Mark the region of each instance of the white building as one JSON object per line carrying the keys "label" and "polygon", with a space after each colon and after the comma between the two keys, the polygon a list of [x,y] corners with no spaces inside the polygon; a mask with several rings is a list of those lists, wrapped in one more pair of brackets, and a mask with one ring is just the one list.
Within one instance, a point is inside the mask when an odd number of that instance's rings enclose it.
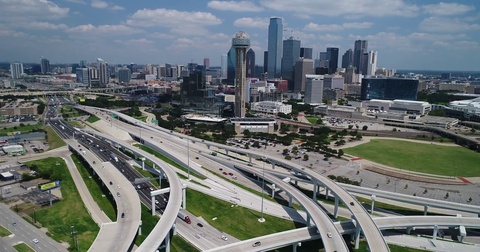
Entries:
{"label": "white building", "polygon": [[[310,104],[321,104],[323,99],[324,75],[306,75],[305,90],[305,95],[304,99],[305,103]],[[343,86],[343,82],[342,80],[342,84]]]}
{"label": "white building", "polygon": [[373,99],[369,101],[364,101],[364,107],[368,110],[372,111],[387,112],[406,114],[427,115],[431,110],[431,105],[427,102],[418,101],[402,100],[387,100]]}
{"label": "white building", "polygon": [[377,54],[379,54],[375,51],[370,51],[368,54],[367,71],[366,75],[375,75],[377,68]]}
{"label": "white building", "polygon": [[261,102],[257,102],[251,103],[251,111],[269,114],[275,114],[279,113],[290,114],[292,111],[292,105],[288,105],[281,103],[283,102],[267,101],[263,101]]}
{"label": "white building", "polygon": [[10,66],[10,70],[12,78],[13,79],[20,79],[23,74],[24,74],[24,70],[23,65],[22,63],[11,63]]}

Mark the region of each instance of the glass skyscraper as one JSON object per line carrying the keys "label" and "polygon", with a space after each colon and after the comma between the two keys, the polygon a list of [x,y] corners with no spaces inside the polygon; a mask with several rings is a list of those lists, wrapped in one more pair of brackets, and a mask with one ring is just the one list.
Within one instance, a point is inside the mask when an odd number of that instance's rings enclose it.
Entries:
{"label": "glass skyscraper", "polygon": [[289,80],[291,83],[293,80],[293,69],[296,62],[300,57],[300,41],[295,39],[292,36],[288,39],[283,41],[283,54],[281,68],[281,75],[282,79]]}
{"label": "glass skyscraper", "polygon": [[368,78],[363,78],[361,86],[361,99],[364,100],[378,99],[389,100],[399,99],[406,100],[416,100],[418,90],[419,80],[417,79],[396,78],[376,77],[370,77]]}
{"label": "glass skyscraper", "polygon": [[368,51],[368,41],[364,40],[356,40],[354,44],[354,49],[353,54],[354,52],[353,59],[354,67],[356,67],[356,73],[360,73],[365,74],[364,69],[364,63],[363,65],[364,59],[364,54],[369,52]]}
{"label": "glass skyscraper", "polygon": [[281,64],[283,48],[283,29],[282,18],[274,17],[270,19],[268,34],[268,58],[267,65],[268,63],[267,70],[268,74],[267,77],[271,79],[274,78],[279,78],[281,75]]}
{"label": "glass skyscraper", "polygon": [[227,83],[232,84],[234,83],[235,79],[235,67],[236,57],[235,48],[232,46],[229,51],[227,55]]}

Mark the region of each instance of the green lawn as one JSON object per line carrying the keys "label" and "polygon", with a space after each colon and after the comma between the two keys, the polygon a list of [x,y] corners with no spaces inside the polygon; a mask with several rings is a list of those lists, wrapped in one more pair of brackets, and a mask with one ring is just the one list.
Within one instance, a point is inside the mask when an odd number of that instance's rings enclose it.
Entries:
{"label": "green lawn", "polygon": [[28,245],[24,243],[19,243],[21,244],[14,245],[13,248],[18,251],[21,252],[35,252],[35,250],[34,250],[28,246]]}
{"label": "green lawn", "polygon": [[80,122],[76,121],[67,121],[67,123],[73,126],[78,128],[82,128],[83,127]]}
{"label": "green lawn", "polygon": [[[211,225],[223,232],[225,232],[239,239],[243,240],[278,232],[294,229],[299,227],[303,227],[303,224],[301,224],[264,214],[264,217],[267,220],[263,223],[258,222],[258,218],[260,218],[261,214],[260,212],[238,206],[232,206],[232,203],[220,200],[215,198],[201,193],[191,189],[187,188],[187,210],[196,216],[201,216]],[[215,216],[217,220],[212,220]]]}
{"label": "green lawn", "polygon": [[67,106],[63,106],[60,110],[60,112],[64,118],[67,118],[81,116],[82,114],[82,113],[75,109],[71,106],[69,105],[65,105]]}
{"label": "green lawn", "polygon": [[0,227],[0,237],[5,237],[11,235],[12,233],[8,230],[1,226]]}
{"label": "green lawn", "polygon": [[38,122],[37,124],[20,126],[10,127],[4,127],[0,128],[0,136],[5,136],[9,133],[7,132],[15,132],[19,131],[23,133],[27,133],[32,131],[33,130],[41,129],[44,125],[44,123],[42,122]]}
{"label": "green lawn", "polygon": [[[172,238],[171,247],[171,251],[176,252],[190,252],[201,251],[199,250],[187,241],[180,236],[178,235],[174,235]],[[165,250],[166,249],[162,250],[165,251]]]}
{"label": "green lawn", "polygon": [[141,121],[146,122],[146,120],[148,116],[144,115],[140,116],[134,116],[134,118]]}
{"label": "green lawn", "polygon": [[[423,250],[406,247],[392,244],[388,244],[391,252],[424,252],[427,250]],[[359,249],[353,249],[354,252],[366,252],[370,250],[367,250],[367,242],[363,241],[364,242],[360,242]]]}
{"label": "green lawn", "polygon": [[80,251],[87,251],[93,242],[99,232],[99,228],[96,223],[92,220],[83,203],[72,179],[65,163],[62,158],[53,157],[29,162],[25,162],[28,166],[37,165],[39,170],[47,170],[51,169],[53,174],[61,179],[61,191],[63,199],[55,204],[51,207],[46,207],[36,210],[36,220],[48,229],[48,235],[57,241],[62,242],[68,242],[72,247],[72,239],[70,235],[72,225],[78,233],[78,242]]}
{"label": "green lawn", "polygon": [[90,168],[86,168],[84,163],[81,162],[76,155],[72,154],[71,156],[80,174],[94,200],[105,213],[109,218],[111,220],[116,221],[116,216],[115,203],[111,196],[110,197],[109,190],[105,186],[101,186],[101,180],[96,176],[92,176],[91,171],[93,170]]}
{"label": "green lawn", "polygon": [[318,119],[318,117],[306,117],[307,120],[312,124],[316,124],[316,123]]}
{"label": "green lawn", "polygon": [[88,117],[86,121],[90,123],[93,123],[100,120],[101,119],[96,116],[92,115],[89,117]]}
{"label": "green lawn", "polygon": [[56,133],[50,126],[46,127],[45,128],[46,133],[48,144],[49,142],[49,150],[61,147],[66,145],[66,144]]}
{"label": "green lawn", "polygon": [[140,246],[141,244],[150,233],[153,229],[159,220],[159,216],[152,216],[151,211],[147,207],[142,204],[141,205],[141,209],[142,231],[142,235],[137,235],[137,237],[135,240],[135,245]]}
{"label": "green lawn", "polygon": [[[158,177],[158,175],[154,175],[147,170],[143,170],[141,167],[134,165],[134,167],[138,172],[142,174],[142,176],[150,178],[157,177]],[[149,181],[151,182],[151,183],[158,188],[159,188],[159,184],[158,179],[154,179]]]}
{"label": "green lawn", "polygon": [[382,164],[387,165],[406,170],[415,171],[424,173],[451,176],[458,176],[471,177],[480,176],[480,167],[478,164],[480,161],[480,155],[474,151],[461,147],[455,146],[455,147],[418,143],[403,141],[374,139],[367,143],[354,147],[344,149],[344,152],[356,156]]}

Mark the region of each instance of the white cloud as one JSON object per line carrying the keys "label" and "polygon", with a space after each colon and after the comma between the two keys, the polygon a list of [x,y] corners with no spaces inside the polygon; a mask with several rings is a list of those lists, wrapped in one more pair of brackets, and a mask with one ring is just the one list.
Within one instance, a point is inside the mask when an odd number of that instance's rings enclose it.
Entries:
{"label": "white cloud", "polygon": [[422,7],[425,13],[436,16],[440,16],[457,15],[462,14],[475,9],[475,7],[456,3],[447,3],[441,2],[437,4],[433,4],[425,5]]}
{"label": "white cloud", "polygon": [[85,0],[66,0],[69,2],[80,4],[86,4]]}
{"label": "white cloud", "polygon": [[418,6],[406,3],[404,0],[384,0],[380,1],[376,0],[362,0],[361,3],[352,2],[352,0],[337,0],[333,1],[329,0],[261,0],[261,5],[272,10],[316,16],[331,16],[354,17],[371,16],[375,17],[392,16],[402,16],[407,17],[416,16],[420,9]]}
{"label": "white cloud", "polygon": [[263,11],[263,8],[257,5],[251,1],[238,1],[240,2],[234,1],[209,1],[207,5],[208,7],[213,9],[225,11],[244,12],[259,12]]}
{"label": "white cloud", "polygon": [[[105,25],[95,26],[91,24],[87,24],[85,25],[81,25],[74,27],[71,28],[67,30],[70,34],[86,33],[90,34],[94,34],[97,36],[101,35],[105,36],[114,35],[128,35],[142,32],[143,31],[128,26],[122,25]],[[84,37],[84,34],[80,35]]]}
{"label": "white cloud", "polygon": [[263,29],[267,29],[269,24],[269,19],[267,18],[258,18],[242,17],[244,18],[240,18],[234,21],[234,25],[237,27],[257,28]]}
{"label": "white cloud", "polygon": [[373,22],[364,22],[348,23],[344,23],[340,25],[338,24],[318,24],[311,22],[305,26],[303,30],[316,31],[338,31],[346,29],[364,29],[369,28],[373,26]]}
{"label": "white cloud", "polygon": [[327,41],[339,41],[343,39],[343,37],[341,36],[329,34],[323,34],[325,35],[320,35],[319,38],[320,40]]}
{"label": "white cloud", "polygon": [[91,5],[92,7],[101,9],[106,8],[108,7],[108,3],[104,1],[98,0],[92,0],[91,3]]}
{"label": "white cloud", "polygon": [[190,12],[167,9],[145,9],[136,11],[127,21],[127,24],[134,26],[143,26],[150,27],[154,26],[171,27],[176,29],[180,29],[184,25],[195,25],[199,26],[216,25],[220,24],[221,20],[214,15],[210,13],[206,12]]}
{"label": "white cloud", "polygon": [[124,10],[125,8],[121,6],[117,5],[113,5],[110,9],[115,11]]}
{"label": "white cloud", "polygon": [[471,24],[466,22],[459,19],[446,18],[440,17],[430,17],[425,19],[420,23],[419,28],[424,31],[431,32],[460,32],[467,31],[480,30],[480,24]]}
{"label": "white cloud", "polygon": [[69,8],[61,8],[56,4],[50,1],[46,0],[0,0],[1,12],[0,21],[6,21],[10,23],[12,22],[30,20],[55,19],[59,19],[65,17],[69,12]]}
{"label": "white cloud", "polygon": [[30,22],[30,23],[23,25],[23,27],[31,29],[42,30],[63,30],[68,28],[69,27],[65,24],[55,24],[47,22]]}

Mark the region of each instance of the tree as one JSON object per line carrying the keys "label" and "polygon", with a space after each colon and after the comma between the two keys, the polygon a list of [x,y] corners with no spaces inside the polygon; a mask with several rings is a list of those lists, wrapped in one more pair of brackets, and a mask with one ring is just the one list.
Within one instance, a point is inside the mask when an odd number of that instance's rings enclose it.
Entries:
{"label": "tree", "polygon": [[353,127],[353,125],[348,125],[348,129],[352,129]]}
{"label": "tree", "polygon": [[286,155],[290,152],[289,151],[288,149],[283,149],[283,150],[282,154],[285,155]]}
{"label": "tree", "polygon": [[286,160],[291,160],[292,158],[292,157],[288,155],[286,156],[285,157]]}
{"label": "tree", "polygon": [[323,120],[320,118],[318,118],[316,122],[317,125],[319,125],[323,124]]}
{"label": "tree", "polygon": [[341,149],[339,149],[338,152],[337,156],[339,157],[337,158],[342,158],[340,157],[344,155],[344,151]]}
{"label": "tree", "polygon": [[362,128],[362,130],[367,131],[368,130],[368,126],[366,125],[365,124]]}
{"label": "tree", "polygon": [[309,159],[309,157],[306,153],[303,157],[304,162],[305,161],[308,161]]}

